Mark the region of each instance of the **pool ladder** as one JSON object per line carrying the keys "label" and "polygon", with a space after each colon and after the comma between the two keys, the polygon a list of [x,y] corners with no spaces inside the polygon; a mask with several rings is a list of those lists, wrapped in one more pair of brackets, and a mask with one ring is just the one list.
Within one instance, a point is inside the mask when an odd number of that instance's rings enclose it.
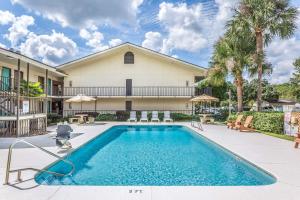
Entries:
{"label": "pool ladder", "polygon": [[[10,173],[14,173],[17,172],[17,181],[20,182],[22,181],[21,176],[21,172],[23,171],[30,170],[35,171],[48,173],[53,175],[62,177],[72,175],[75,170],[75,165],[71,162],[43,148],[35,145],[27,141],[23,140],[16,140],[15,142],[10,145],[8,154],[7,163],[5,180],[4,184],[7,185],[9,185],[9,179]],[[62,161],[70,165],[72,168],[69,173],[63,174],[46,170],[42,169],[30,168],[24,168],[13,170],[10,169],[11,167],[12,151],[14,146],[19,143],[23,143],[35,148],[36,148],[54,157],[58,158],[59,161]]]}
{"label": "pool ladder", "polygon": [[191,126],[198,129],[203,131],[203,128],[201,122],[196,121],[192,120],[191,122]]}

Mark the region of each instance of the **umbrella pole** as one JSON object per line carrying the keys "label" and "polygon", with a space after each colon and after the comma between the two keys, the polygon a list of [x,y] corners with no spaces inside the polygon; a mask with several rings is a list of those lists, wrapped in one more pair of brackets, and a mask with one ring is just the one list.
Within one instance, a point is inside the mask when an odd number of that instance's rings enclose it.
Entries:
{"label": "umbrella pole", "polygon": [[81,102],[81,114],[82,112],[82,100]]}

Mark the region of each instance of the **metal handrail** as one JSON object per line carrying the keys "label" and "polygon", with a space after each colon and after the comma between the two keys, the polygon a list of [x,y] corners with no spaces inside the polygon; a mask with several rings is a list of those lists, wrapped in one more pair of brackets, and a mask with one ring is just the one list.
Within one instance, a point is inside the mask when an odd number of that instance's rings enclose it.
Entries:
{"label": "metal handrail", "polygon": [[[75,170],[75,165],[71,162],[67,160],[64,159],[64,158],[57,155],[41,147],[35,145],[29,142],[22,139],[21,140],[17,140],[13,143],[10,145],[8,155],[6,171],[5,183],[4,184],[8,185],[9,183],[9,177],[10,173],[17,172],[18,172],[18,179],[20,182],[21,178],[21,171],[28,170],[33,170],[41,172],[44,172],[58,176],[62,176],[60,177],[72,175]],[[62,161],[70,165],[71,165],[72,169],[69,173],[63,174],[46,170],[41,169],[29,168],[25,168],[13,170],[10,170],[10,169],[12,154],[13,147],[19,143],[24,143],[28,145],[38,149],[50,155],[59,159],[59,161]]]}

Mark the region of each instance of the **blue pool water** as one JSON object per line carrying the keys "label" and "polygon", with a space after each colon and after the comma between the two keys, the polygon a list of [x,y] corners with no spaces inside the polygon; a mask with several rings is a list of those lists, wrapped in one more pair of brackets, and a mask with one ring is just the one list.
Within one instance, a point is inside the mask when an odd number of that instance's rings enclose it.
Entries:
{"label": "blue pool water", "polygon": [[[226,150],[189,129],[183,126],[116,126],[109,129],[77,150],[68,155],[66,159],[74,163],[76,168],[75,172],[72,176],[62,177],[57,177],[45,173],[41,173],[36,176],[36,182],[40,184],[57,185],[86,185],[119,186],[124,185],[149,186],[153,185],[162,186],[216,186],[265,185],[274,183],[277,180],[268,174]],[[70,170],[70,166],[63,162],[57,162],[48,168],[48,170],[62,173],[66,173]]]}

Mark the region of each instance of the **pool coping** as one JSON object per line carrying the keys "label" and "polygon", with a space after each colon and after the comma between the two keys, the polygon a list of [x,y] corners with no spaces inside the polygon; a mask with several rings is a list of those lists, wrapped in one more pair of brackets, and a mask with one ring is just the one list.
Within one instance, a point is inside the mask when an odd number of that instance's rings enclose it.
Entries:
{"label": "pool coping", "polygon": [[[269,163],[263,164],[256,160],[250,158],[241,152],[236,150],[230,143],[223,142],[222,140],[211,137],[212,130],[200,131],[190,126],[190,123],[171,123],[171,125],[183,125],[206,139],[236,155],[262,170],[275,177],[276,181],[274,184],[253,186],[96,186],[54,185],[40,185],[36,189],[32,189],[24,191],[17,190],[8,186],[0,185],[0,196],[4,194],[7,198],[5,199],[16,199],[15,196],[22,197],[21,199],[41,199],[41,196],[36,197],[36,194],[41,193],[45,194],[45,199],[63,199],[67,196],[73,199],[82,199],[96,194],[107,197],[104,199],[136,199],[128,194],[128,190],[141,188],[145,193],[138,199],[186,199],[186,197],[197,200],[202,198],[207,199],[240,199],[241,195],[243,195],[244,199],[295,199],[299,198],[300,188],[299,182],[293,183],[294,179],[300,180],[300,173],[293,175],[292,181],[288,176],[286,180],[275,171],[268,166]],[[76,137],[70,142],[76,141],[74,151],[98,136],[115,125],[154,125],[157,123],[109,123],[107,126],[96,134],[91,135],[91,137],[81,136]],[[275,139],[269,136],[265,136],[257,135],[257,137],[264,137],[277,142],[278,143],[284,143],[283,146],[288,149],[289,152],[293,152],[293,155],[299,156],[300,151],[292,149],[292,142]],[[299,166],[297,161],[297,171],[293,168],[289,171],[294,172],[298,172]],[[239,137],[249,136],[248,133],[241,133]],[[46,167],[51,165],[58,161],[56,160],[48,163]],[[161,123],[158,125],[170,125],[170,123]],[[221,133],[224,134],[231,134],[232,130],[228,130],[229,133]],[[222,131],[225,131],[224,127],[221,127]],[[30,198],[26,198],[26,194],[30,196]],[[109,194],[105,191],[110,191]]]}
{"label": "pool coping", "polygon": [[[237,153],[236,153],[232,151],[220,144],[210,139],[199,132],[196,131],[192,129],[192,128],[185,124],[180,124],[182,125],[176,124],[121,124],[117,125],[113,125],[100,133],[97,135],[91,138],[70,151],[60,158],[64,159],[68,156],[81,148],[99,137],[107,131],[113,128],[113,127],[124,126],[176,126],[185,127],[189,130],[196,135],[198,135],[205,140],[209,142],[228,153],[229,153],[246,163],[250,165],[252,167],[256,168],[264,173],[265,173],[274,179],[274,183],[269,184],[257,185],[197,185],[175,186],[177,185],[169,186],[163,186],[164,187],[200,187],[204,186],[213,187],[219,186],[218,187],[254,187],[271,185],[276,184],[277,180],[277,177],[270,172],[243,157]],[[72,186],[76,187],[81,186],[98,186],[100,187],[104,185],[55,185],[41,184],[37,182],[36,181],[36,177],[43,172],[36,172],[34,176],[34,180],[37,184],[41,185],[50,186]],[[57,163],[61,161],[59,159],[49,164],[43,168],[41,169],[46,171],[49,168],[53,166]],[[144,186],[143,185],[140,187],[151,187],[156,185]],[[117,187],[113,185],[112,185],[108,185],[108,187]],[[157,187],[161,187],[161,186],[157,186]],[[200,128],[199,131],[201,131]]]}

